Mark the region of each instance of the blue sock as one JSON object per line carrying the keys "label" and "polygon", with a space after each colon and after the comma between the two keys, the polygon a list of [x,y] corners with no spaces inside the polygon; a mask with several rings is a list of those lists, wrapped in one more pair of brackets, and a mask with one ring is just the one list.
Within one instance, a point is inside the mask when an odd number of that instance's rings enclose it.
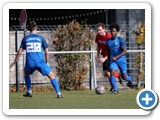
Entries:
{"label": "blue sock", "polygon": [[118,90],[116,83],[116,79],[115,76],[111,76],[111,82],[115,91],[119,91]]}
{"label": "blue sock", "polygon": [[31,83],[30,76],[24,76],[25,83],[27,87],[28,92],[31,92]]}
{"label": "blue sock", "polygon": [[131,81],[131,77],[127,75],[126,78],[127,81]]}
{"label": "blue sock", "polygon": [[112,78],[108,77],[111,88],[113,88],[112,81],[111,83],[111,79]]}
{"label": "blue sock", "polygon": [[54,88],[57,94],[60,94],[60,91],[58,83],[56,78],[53,78],[51,81],[52,85]]}

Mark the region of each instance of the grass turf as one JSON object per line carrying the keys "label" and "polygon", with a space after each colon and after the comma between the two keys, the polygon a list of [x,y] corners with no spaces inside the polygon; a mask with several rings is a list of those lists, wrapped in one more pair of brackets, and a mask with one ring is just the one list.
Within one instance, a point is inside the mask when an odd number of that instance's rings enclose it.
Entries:
{"label": "grass turf", "polygon": [[61,91],[64,98],[60,99],[55,98],[57,97],[55,93],[53,92],[33,92],[33,96],[32,98],[24,97],[22,92],[17,92],[9,93],[9,109],[140,109],[140,108],[136,102],[136,97],[139,91],[137,90],[121,90],[120,89],[119,94],[111,94],[106,91],[105,94],[101,95],[97,95],[94,91],[70,91],[72,92],[66,91]]}

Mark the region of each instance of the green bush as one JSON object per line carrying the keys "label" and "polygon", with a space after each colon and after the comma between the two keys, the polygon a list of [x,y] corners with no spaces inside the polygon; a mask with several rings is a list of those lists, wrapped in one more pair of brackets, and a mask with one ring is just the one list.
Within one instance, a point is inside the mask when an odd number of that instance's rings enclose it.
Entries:
{"label": "green bush", "polygon": [[[55,55],[58,66],[56,67],[57,73],[57,74],[59,77],[59,83],[61,88],[67,90],[79,90],[82,86],[85,76],[88,72],[91,64],[90,63],[90,54],[88,53],[76,53],[74,54],[57,54]],[[85,28],[82,28],[82,27],[79,23],[74,20],[71,22],[66,23],[68,24],[63,25],[59,25],[57,29],[54,32],[54,37],[53,44],[55,48],[56,51],[85,51],[89,50],[92,44],[92,40],[94,39],[94,35],[91,31],[89,27],[85,24]]]}

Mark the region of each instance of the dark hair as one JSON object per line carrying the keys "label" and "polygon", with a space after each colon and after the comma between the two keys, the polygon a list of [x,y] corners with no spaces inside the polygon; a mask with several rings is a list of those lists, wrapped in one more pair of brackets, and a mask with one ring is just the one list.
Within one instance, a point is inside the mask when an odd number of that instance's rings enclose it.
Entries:
{"label": "dark hair", "polygon": [[118,24],[117,23],[114,23],[110,24],[109,28],[111,31],[112,28],[116,28],[117,31],[119,31],[119,29],[120,29]]}
{"label": "dark hair", "polygon": [[99,23],[95,26],[97,27],[101,27],[100,26],[104,29],[105,29],[105,25],[103,23]]}
{"label": "dark hair", "polygon": [[35,21],[30,21],[28,24],[28,28],[31,32],[32,31],[37,27],[37,25]]}

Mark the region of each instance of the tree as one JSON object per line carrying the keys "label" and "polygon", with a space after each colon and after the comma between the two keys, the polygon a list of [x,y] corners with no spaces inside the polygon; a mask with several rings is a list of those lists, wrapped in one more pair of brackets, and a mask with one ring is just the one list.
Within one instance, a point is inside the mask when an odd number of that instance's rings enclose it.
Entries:
{"label": "tree", "polygon": [[[79,90],[82,86],[82,84],[84,80],[85,76],[88,72],[91,64],[90,63],[90,57],[89,53],[77,53],[73,54],[59,54],[55,55],[58,66],[56,67],[57,73],[60,79],[59,83],[62,89],[69,90],[74,90],[72,89]],[[89,28],[86,23],[84,28],[75,20],[71,21],[73,22],[68,22],[67,24],[63,25],[59,25],[58,27],[54,32],[54,38],[53,42],[56,51],[84,51],[89,50],[92,43],[93,38],[94,40],[94,36],[93,32],[91,32],[90,28]]]}
{"label": "tree", "polygon": [[[136,57],[135,67],[140,69],[139,70],[137,77],[137,88],[139,89],[141,85],[141,80],[144,80],[144,77],[145,73],[143,69],[143,65],[144,67],[145,65],[144,61],[143,63],[144,59],[144,54],[140,52],[140,53],[137,54]],[[145,23],[140,23],[140,25],[139,23],[137,27],[133,32],[136,36],[136,43],[138,47],[140,50],[143,49],[143,45],[145,42]]]}

